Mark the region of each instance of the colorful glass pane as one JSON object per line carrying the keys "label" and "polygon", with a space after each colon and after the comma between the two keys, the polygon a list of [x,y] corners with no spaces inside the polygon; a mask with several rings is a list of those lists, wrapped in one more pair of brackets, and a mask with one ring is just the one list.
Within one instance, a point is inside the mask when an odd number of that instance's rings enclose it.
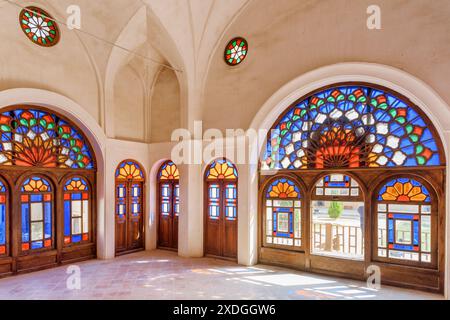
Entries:
{"label": "colorful glass pane", "polygon": [[89,214],[90,198],[88,185],[85,179],[81,177],[73,177],[66,182],[64,188],[64,244],[80,243],[80,242],[89,240]]}
{"label": "colorful glass pane", "polygon": [[45,111],[30,109],[17,109],[0,114],[0,132],[1,136],[0,147],[0,165],[11,165],[27,167],[63,168],[80,169],[94,169],[94,163],[90,150],[84,137],[71,125],[64,120],[55,115]]}
{"label": "colorful glass pane", "polygon": [[225,159],[220,159],[216,160],[210,165],[208,170],[206,176],[208,180],[236,180],[238,176],[237,170],[235,166],[229,161]]}
{"label": "colorful glass pane", "polygon": [[164,163],[161,168],[159,174],[159,179],[162,180],[179,180],[179,171],[177,167],[172,161],[167,161],[169,162]]}
{"label": "colorful glass pane", "polygon": [[386,201],[409,202],[431,202],[430,195],[426,187],[419,182],[413,179],[407,178],[399,178],[391,181],[384,185],[380,191],[378,199],[380,201]]}
{"label": "colorful glass pane", "polygon": [[119,166],[116,171],[116,179],[118,180],[122,180],[127,181],[131,180],[135,181],[144,180],[144,174],[140,167],[136,162],[130,161],[123,161]]}
{"label": "colorful glass pane", "polygon": [[0,179],[0,256],[4,254],[6,254],[6,224],[7,213],[6,192],[6,188],[3,182]]}
{"label": "colorful glass pane", "polygon": [[221,192],[220,185],[216,184],[210,184],[208,188],[208,199],[209,217],[214,220],[219,219],[221,213],[220,210],[220,194]]}
{"label": "colorful glass pane", "polygon": [[64,188],[65,191],[87,191],[89,190],[87,182],[82,178],[80,177],[74,177],[67,181]]}
{"label": "colorful glass pane", "polygon": [[437,141],[429,124],[414,106],[391,93],[366,86],[338,86],[315,94],[292,106],[275,126],[268,137],[266,154],[262,162],[262,170],[286,169],[290,170],[303,169],[377,167],[416,166],[440,166],[443,160],[440,155]]}
{"label": "colorful glass pane", "polygon": [[126,203],[127,195],[127,187],[125,183],[119,183],[116,188],[116,213],[120,219],[124,218],[126,216],[127,212],[127,201]]}
{"label": "colorful glass pane", "polygon": [[52,236],[53,232],[52,219],[52,213],[53,207],[51,189],[50,183],[46,180],[40,177],[31,177],[24,182],[21,189],[22,193],[20,198],[21,202],[22,228],[22,251],[25,252],[31,250],[35,250],[47,248],[52,248],[53,244]]}
{"label": "colorful glass pane", "polygon": [[225,215],[227,220],[235,220],[237,216],[237,186],[234,184],[227,184],[225,187]]}
{"label": "colorful glass pane", "polygon": [[384,185],[379,194],[377,207],[378,215],[377,223],[378,229],[378,257],[407,261],[411,261],[428,263],[432,262],[432,245],[433,236],[431,233],[431,216],[433,213],[430,195],[427,189],[418,182],[413,179],[405,178],[397,178]]}
{"label": "colorful glass pane", "polygon": [[50,183],[46,180],[40,177],[31,177],[24,182],[21,189],[22,192],[33,192],[37,193],[42,192],[49,192],[51,191],[51,187]]}
{"label": "colorful glass pane", "polygon": [[23,9],[20,14],[20,21],[21,27],[23,31],[31,41],[41,46],[49,47],[56,45],[59,40],[60,32],[57,24],[50,14],[43,10],[39,8],[30,6]]}
{"label": "colorful glass pane", "polygon": [[277,179],[271,183],[268,189],[266,194],[266,198],[278,198],[282,199],[291,198],[295,198],[300,199],[300,191],[298,187],[294,182],[290,180],[285,178],[280,178],[282,179]]}
{"label": "colorful glass pane", "polygon": [[225,50],[225,60],[228,65],[234,66],[239,64],[244,61],[247,56],[248,52],[248,44],[246,40],[240,37],[232,39],[228,44]]}

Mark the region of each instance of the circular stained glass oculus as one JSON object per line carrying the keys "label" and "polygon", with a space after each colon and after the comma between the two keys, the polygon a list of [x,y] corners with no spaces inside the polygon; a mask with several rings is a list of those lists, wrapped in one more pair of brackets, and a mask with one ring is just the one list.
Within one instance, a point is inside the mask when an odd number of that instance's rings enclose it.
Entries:
{"label": "circular stained glass oculus", "polygon": [[21,12],[19,18],[21,27],[23,31],[30,40],[35,43],[41,46],[48,47],[54,46],[58,43],[60,36],[60,32],[57,24],[54,20],[52,16],[42,9],[35,7],[25,7]]}
{"label": "circular stained glass oculus", "polygon": [[238,37],[233,39],[228,43],[228,44],[225,50],[225,60],[228,65],[233,66],[237,65],[244,61],[248,53],[248,43],[244,38]]}

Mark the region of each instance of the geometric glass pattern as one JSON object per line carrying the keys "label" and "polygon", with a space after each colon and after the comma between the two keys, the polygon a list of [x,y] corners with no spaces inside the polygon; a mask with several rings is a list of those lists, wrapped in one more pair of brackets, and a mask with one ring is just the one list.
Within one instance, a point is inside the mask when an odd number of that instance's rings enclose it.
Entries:
{"label": "geometric glass pattern", "polygon": [[22,108],[4,112],[0,114],[0,165],[28,167],[60,168],[83,169],[94,169],[94,162],[85,138],[70,124],[56,115],[40,110]]}
{"label": "geometric glass pattern", "polygon": [[323,178],[316,184],[315,195],[318,196],[343,196],[358,197],[361,193],[357,181],[346,175],[340,174],[331,174],[333,175],[328,175]]}
{"label": "geometric glass pattern", "polygon": [[52,191],[50,183],[43,178],[35,176],[26,180],[22,185],[20,198],[21,204],[22,230],[22,242],[21,251],[26,252],[30,250],[48,249],[53,247],[53,235],[52,214],[53,210],[52,195]]}
{"label": "geometric glass pattern", "polygon": [[262,164],[262,170],[286,169],[290,170],[301,169],[319,169],[373,167],[393,167],[438,166],[443,163],[437,143],[429,124],[414,107],[391,93],[363,85],[351,85],[347,86],[338,86],[315,94],[292,106],[273,128],[267,142],[267,148]]}
{"label": "geometric glass pattern", "polygon": [[27,7],[21,11],[20,16],[20,21],[21,27],[23,31],[31,41],[41,46],[48,47],[56,45],[59,40],[60,34],[59,28],[54,20],[48,13],[41,9],[36,7]]}
{"label": "geometric glass pattern", "polygon": [[275,245],[293,247],[302,247],[301,216],[301,195],[298,187],[292,180],[285,178],[278,178],[271,183],[267,190],[265,199],[266,209],[265,219],[266,227],[266,233],[265,237],[267,245]]}
{"label": "geometric glass pattern", "polygon": [[281,179],[277,179],[273,181],[267,191],[266,198],[279,198],[283,199],[288,198],[300,198],[300,193],[299,189],[295,183],[288,179],[282,178]]}
{"label": "geometric glass pattern", "polygon": [[248,53],[248,44],[246,40],[240,37],[237,38],[233,39],[228,43],[228,44],[225,50],[225,60],[228,65],[233,66],[237,65],[244,61]]}
{"label": "geometric glass pattern", "polygon": [[384,185],[382,189],[380,190],[378,200],[381,201],[412,202],[431,202],[430,195],[426,187],[419,182],[413,179],[405,178],[399,178],[390,181]]}
{"label": "geometric glass pattern", "polygon": [[0,179],[0,256],[6,254],[6,239],[7,233],[6,235],[7,230],[6,228],[7,208],[7,204],[6,200],[7,190],[5,185]]}
{"label": "geometric glass pattern", "polygon": [[64,244],[66,245],[79,243],[89,241],[89,199],[90,201],[89,192],[89,188],[87,182],[82,177],[73,177],[66,182],[64,188],[64,193],[63,197],[64,203]]}
{"label": "geometric glass pattern", "polygon": [[431,203],[430,195],[425,187],[415,180],[406,178],[398,178],[384,185],[379,194],[377,207],[378,215],[377,223],[378,225],[378,256],[380,257],[408,261],[431,263],[432,259],[431,244],[432,242],[431,225],[433,210]]}
{"label": "geometric glass pattern", "polygon": [[160,170],[159,175],[159,179],[162,180],[179,180],[179,172],[177,166],[171,161],[167,161],[169,162],[164,163]]}
{"label": "geometric glass pattern", "polygon": [[127,181],[131,180],[136,181],[140,181],[144,180],[144,174],[140,167],[136,162],[132,161],[123,161],[119,166],[116,171],[116,179],[122,181]]}
{"label": "geometric glass pattern", "polygon": [[208,181],[209,180],[236,180],[238,176],[237,170],[235,166],[229,161],[225,159],[219,159],[214,161],[213,161],[211,165],[210,165],[206,175]]}

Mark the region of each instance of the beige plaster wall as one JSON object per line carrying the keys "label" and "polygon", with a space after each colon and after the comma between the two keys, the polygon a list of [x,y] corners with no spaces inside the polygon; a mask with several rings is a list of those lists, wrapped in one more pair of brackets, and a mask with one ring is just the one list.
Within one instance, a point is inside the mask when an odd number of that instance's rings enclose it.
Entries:
{"label": "beige plaster wall", "polygon": [[156,79],[156,80],[153,90],[151,104],[151,142],[154,143],[171,141],[171,135],[174,129],[180,128],[181,121],[180,116],[180,90],[177,78],[175,72],[169,69],[163,68]]}
{"label": "beige plaster wall", "polygon": [[[228,29],[213,57],[206,86],[202,108],[205,128],[247,128],[256,113],[264,102],[283,85],[298,76],[323,66],[345,62],[371,62],[387,65],[401,69],[417,77],[432,87],[449,103],[450,99],[450,20],[450,2],[446,0],[413,0],[380,0],[375,2],[382,8],[382,30],[368,30],[366,26],[366,8],[375,3],[371,0],[304,0],[300,1],[288,0],[259,0],[252,2]],[[235,68],[228,67],[223,61],[223,50],[227,40],[239,35],[249,40],[249,54],[247,60]],[[227,116],[220,116],[225,112]]]}

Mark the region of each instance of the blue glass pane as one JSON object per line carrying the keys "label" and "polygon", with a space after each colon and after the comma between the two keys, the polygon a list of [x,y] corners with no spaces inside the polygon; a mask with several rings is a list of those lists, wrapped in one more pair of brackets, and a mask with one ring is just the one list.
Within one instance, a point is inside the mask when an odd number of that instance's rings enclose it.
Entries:
{"label": "blue glass pane", "polygon": [[32,242],[31,247],[32,250],[38,249],[42,249],[43,247],[43,241],[34,241],[36,242]]}
{"label": "blue glass pane", "polygon": [[45,218],[44,227],[45,239],[50,239],[52,236],[52,209],[51,204],[50,202],[46,202],[45,204],[44,202],[44,210]]}
{"label": "blue glass pane", "polygon": [[30,240],[29,220],[29,204],[27,203],[21,205],[22,215],[22,242],[29,242]]}
{"label": "blue glass pane", "polygon": [[42,202],[43,198],[43,196],[41,195],[31,195],[30,197],[32,202]]}
{"label": "blue glass pane", "polygon": [[70,236],[71,232],[71,205],[70,201],[64,201],[64,235],[66,236]]}
{"label": "blue glass pane", "polygon": [[80,193],[73,193],[71,196],[72,200],[82,200],[82,194]]}
{"label": "blue glass pane", "polygon": [[73,236],[72,237],[72,242],[74,243],[78,243],[82,241],[82,235],[75,235]]}
{"label": "blue glass pane", "polygon": [[4,245],[6,242],[6,208],[5,204],[0,204],[0,245]]}

